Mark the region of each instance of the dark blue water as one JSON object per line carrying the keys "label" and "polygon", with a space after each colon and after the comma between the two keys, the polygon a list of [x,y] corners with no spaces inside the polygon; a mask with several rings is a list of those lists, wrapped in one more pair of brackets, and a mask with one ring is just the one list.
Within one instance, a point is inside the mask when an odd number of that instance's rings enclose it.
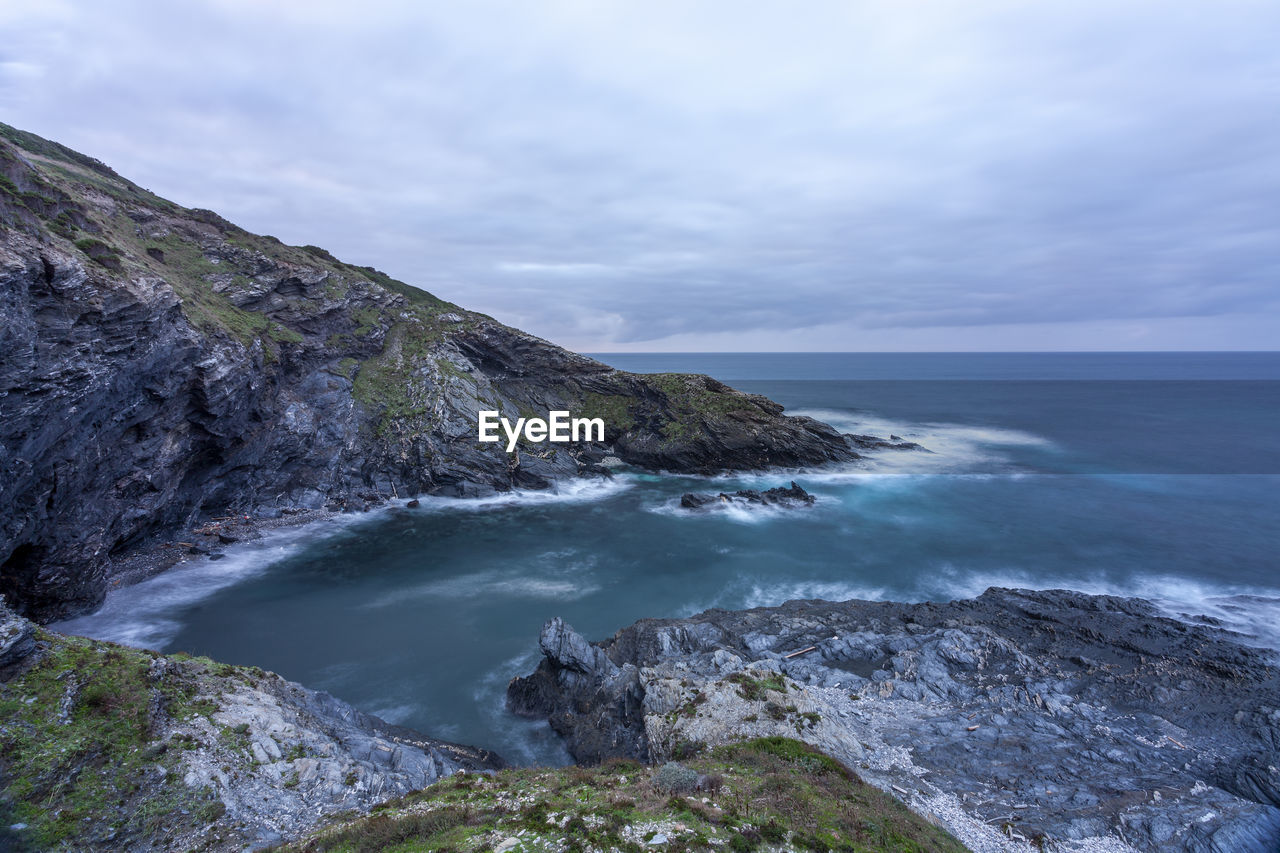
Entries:
{"label": "dark blue water", "polygon": [[[704,608],[770,605],[793,597],[943,599],[976,594],[991,584],[1067,588],[1150,596],[1171,612],[1214,614],[1272,646],[1280,642],[1280,353],[1143,354],[766,354],[606,355],[602,359],[631,371],[702,371],[848,430],[911,437],[933,453],[887,452],[839,469],[716,479],[625,473],[610,483],[575,483],[556,491],[475,502],[428,500],[418,512],[399,509],[279,536],[116,593],[100,613],[64,626],[69,630],[259,665],[334,693],[378,714],[441,736],[491,747],[517,761],[556,761],[565,757],[546,727],[514,720],[501,709],[506,680],[536,664],[536,636],[544,620],[558,614],[592,637],[604,636],[642,616],[686,615]],[[731,508],[691,514],[676,507],[682,491],[779,485],[793,477],[820,498],[813,509],[787,512]]]}

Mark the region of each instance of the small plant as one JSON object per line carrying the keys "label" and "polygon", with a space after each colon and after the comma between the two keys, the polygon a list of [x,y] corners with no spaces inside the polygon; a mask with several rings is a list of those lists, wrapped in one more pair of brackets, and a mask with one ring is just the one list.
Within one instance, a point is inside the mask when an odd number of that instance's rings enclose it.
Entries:
{"label": "small plant", "polygon": [[783,678],[780,674],[774,674],[759,678],[754,678],[741,671],[728,676],[725,680],[738,686],[738,694],[744,699],[751,701],[760,701],[766,698],[766,692],[787,692],[787,687]]}
{"label": "small plant", "polygon": [[671,793],[682,793],[696,790],[700,776],[695,770],[686,767],[676,762],[668,762],[658,769],[653,778],[653,784],[659,791]]}

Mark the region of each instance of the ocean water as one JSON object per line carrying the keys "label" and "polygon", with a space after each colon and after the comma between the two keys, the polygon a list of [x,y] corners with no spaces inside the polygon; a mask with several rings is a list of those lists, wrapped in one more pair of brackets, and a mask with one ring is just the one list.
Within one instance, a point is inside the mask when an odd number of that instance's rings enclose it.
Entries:
{"label": "ocean water", "polygon": [[[702,371],[848,431],[901,436],[922,443],[929,453],[888,451],[840,468],[709,478],[626,472],[609,481],[579,481],[552,490],[470,501],[426,499],[416,511],[397,507],[287,532],[231,549],[220,562],[197,561],[110,596],[102,611],[58,626],[71,632],[268,668],[432,735],[493,748],[515,763],[562,763],[568,756],[545,724],[514,719],[502,709],[506,682],[536,665],[540,625],[558,614],[591,638],[602,638],[644,616],[685,616],[707,608],[771,605],[793,598],[944,600],[978,594],[991,584],[1146,596],[1173,614],[1219,618],[1258,645],[1280,648],[1280,353],[1146,353],[1136,354],[682,354],[597,356],[629,371]],[[815,507],[799,510],[719,508],[690,513],[677,508],[681,493],[781,485],[793,479],[818,497]]]}

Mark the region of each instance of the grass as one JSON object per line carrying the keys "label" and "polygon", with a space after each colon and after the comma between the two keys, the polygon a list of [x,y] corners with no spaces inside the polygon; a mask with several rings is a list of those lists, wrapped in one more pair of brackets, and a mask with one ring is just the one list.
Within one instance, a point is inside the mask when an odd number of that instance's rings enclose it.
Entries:
{"label": "grass", "polygon": [[8,821],[28,824],[27,838],[41,851],[83,844],[87,830],[109,833],[121,842],[197,828],[221,815],[222,806],[207,789],[193,791],[175,779],[184,743],[159,741],[152,718],[157,704],[172,718],[211,714],[216,707],[202,694],[200,677],[213,662],[191,659],[181,662],[160,685],[152,685],[148,677],[153,653],[39,631],[44,654],[33,667],[0,687],[0,788],[9,807]]}
{"label": "grass", "polygon": [[[771,849],[913,853],[963,851],[958,841],[887,795],[860,782],[846,767],[797,740],[773,736],[717,748],[683,763],[697,790],[672,793],[671,786],[658,783],[659,771],[628,761],[612,761],[595,768],[512,769],[489,775],[459,775],[379,807],[373,815],[344,822],[278,849],[295,853],[452,850],[471,851],[490,850],[507,838],[518,838],[514,851],[549,850],[687,851],[713,849],[740,851]],[[658,848],[650,844],[660,832],[668,840]],[[667,776],[679,775],[679,768],[667,767]]]}
{"label": "grass", "polygon": [[637,375],[639,379],[662,396],[666,402],[663,421],[660,426],[661,435],[669,442],[680,442],[695,438],[701,430],[703,422],[743,413],[757,412],[758,406],[751,399],[705,376],[693,374],[660,373]]}
{"label": "grass", "polygon": [[765,700],[767,692],[774,692],[785,693],[788,689],[782,674],[771,674],[758,677],[753,677],[743,672],[735,672],[724,680],[738,685],[738,692],[741,697],[749,701]]}
{"label": "grass", "polygon": [[623,395],[608,395],[590,392],[585,395],[579,410],[579,416],[586,418],[602,418],[610,435],[615,430],[619,433],[625,433],[635,428],[637,422],[631,410],[636,399]]}

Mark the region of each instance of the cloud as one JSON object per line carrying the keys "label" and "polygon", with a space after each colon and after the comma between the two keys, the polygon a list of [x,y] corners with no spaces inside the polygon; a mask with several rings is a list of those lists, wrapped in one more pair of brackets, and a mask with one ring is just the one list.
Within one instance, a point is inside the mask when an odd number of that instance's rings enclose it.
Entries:
{"label": "cloud", "polygon": [[1099,349],[1145,340],[1199,347],[1280,347],[1280,110],[1275,109],[1280,60],[1269,41],[1280,20],[1275,4],[1234,0],[1212,5],[981,2],[758,4],[665,2],[304,3],[16,3],[0,11],[0,107],[4,119],[102,158],[139,183],[187,205],[213,208],[247,228],[322,246],[552,339],[591,350],[677,347],[715,340],[727,348],[860,348],[839,342],[911,340],[939,350],[977,339],[994,349],[1022,346],[1036,328],[1043,348],[1076,347],[1093,333]]}

